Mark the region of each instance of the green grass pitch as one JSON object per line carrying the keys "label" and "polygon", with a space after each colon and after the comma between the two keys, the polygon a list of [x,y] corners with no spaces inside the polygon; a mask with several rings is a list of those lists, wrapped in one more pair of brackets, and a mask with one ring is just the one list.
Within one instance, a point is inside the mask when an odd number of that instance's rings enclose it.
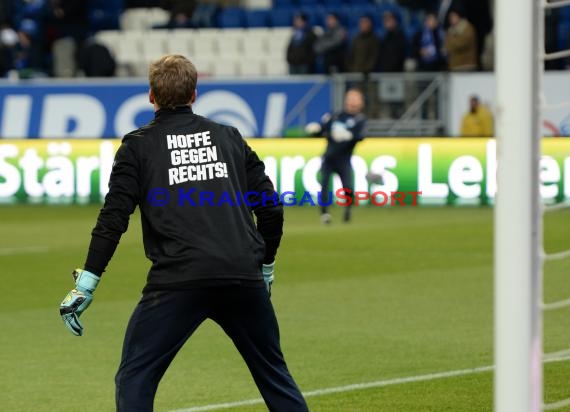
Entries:
{"label": "green grass pitch", "polygon": [[[402,378],[492,365],[493,348],[492,210],[488,208],[358,208],[350,225],[341,223],[341,208],[333,209],[333,224],[321,226],[315,207],[287,207],[285,234],[277,260],[273,300],[280,323],[283,349],[293,375],[304,391]],[[70,270],[83,264],[98,206],[4,206],[0,208],[0,411],[114,411],[114,379],[126,324],[143,287],[149,264],[142,251],[139,216],[135,215],[97,291],[94,302],[82,318],[86,335],[77,339],[66,330],[58,314],[59,303],[72,285]],[[221,330],[211,322],[206,322],[183,348],[160,384],[155,404],[157,412],[258,398],[258,393],[241,358]],[[486,372],[309,397],[308,402],[312,411],[492,411],[492,371]],[[570,309],[545,314],[544,323],[546,352],[570,348]],[[570,262],[561,261],[545,264],[545,300],[570,298]],[[570,211],[561,211],[545,217],[545,249],[555,251],[570,248]],[[545,365],[545,399],[550,402],[570,396],[570,361]],[[230,409],[237,411],[264,411],[264,405],[249,405]]]}

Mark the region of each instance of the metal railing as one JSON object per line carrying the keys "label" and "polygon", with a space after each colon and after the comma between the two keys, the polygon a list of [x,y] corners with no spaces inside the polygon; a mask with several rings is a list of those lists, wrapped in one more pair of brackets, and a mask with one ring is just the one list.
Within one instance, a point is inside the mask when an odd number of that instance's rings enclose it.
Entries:
{"label": "metal railing", "polygon": [[364,93],[367,105],[365,111],[369,119],[368,124],[369,135],[380,136],[404,136],[441,135],[445,133],[448,109],[448,75],[444,73],[375,73],[368,75],[354,73],[346,74],[337,74],[333,76],[333,110],[342,110],[344,92],[351,87],[359,87]]}

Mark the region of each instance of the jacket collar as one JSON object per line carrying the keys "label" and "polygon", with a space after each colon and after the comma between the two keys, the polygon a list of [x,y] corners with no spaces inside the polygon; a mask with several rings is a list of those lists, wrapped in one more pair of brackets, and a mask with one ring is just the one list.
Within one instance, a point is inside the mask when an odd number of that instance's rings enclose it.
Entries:
{"label": "jacket collar", "polygon": [[182,113],[188,113],[192,114],[193,112],[191,106],[185,105],[180,105],[182,106],[178,106],[173,109],[167,108],[161,108],[157,111],[155,113],[155,118],[156,118]]}

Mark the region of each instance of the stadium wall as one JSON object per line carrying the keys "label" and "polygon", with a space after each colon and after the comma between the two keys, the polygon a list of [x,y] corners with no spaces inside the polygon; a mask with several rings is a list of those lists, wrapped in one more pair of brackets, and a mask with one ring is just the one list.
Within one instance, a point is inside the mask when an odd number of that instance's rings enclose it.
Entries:
{"label": "stadium wall", "polygon": [[[0,82],[0,137],[8,138],[117,138],[143,125],[152,119],[153,109],[148,100],[148,85],[145,81],[122,82],[114,80],[101,81],[84,81],[14,83]],[[196,113],[238,128],[244,137],[280,137],[284,129],[290,126],[319,120],[323,114],[331,109],[331,81],[325,77],[316,76],[309,79],[260,81],[237,80],[219,81],[201,80],[198,89],[198,97],[193,106]]]}
{"label": "stadium wall", "polygon": [[[386,138],[382,139],[368,139],[358,145],[352,161],[355,172],[355,190],[363,192],[423,192],[418,198],[418,205],[492,205],[496,190],[496,145],[493,139]],[[57,140],[45,139],[0,140],[0,202],[5,204],[20,203],[100,203],[106,192],[114,155],[121,141],[114,139]],[[325,139],[248,139],[249,143],[265,162],[266,170],[280,194],[293,191],[300,201],[305,190],[315,196],[320,189],[319,179],[320,156],[325,146]],[[570,141],[565,139],[544,138],[540,172],[541,182],[540,193],[546,203],[570,200]],[[369,183],[366,177],[369,172],[384,175],[382,184]],[[339,179],[335,177],[334,190],[341,187]],[[406,203],[411,205],[413,198],[407,195]],[[361,204],[371,204],[367,200]]]}
{"label": "stadium wall", "polygon": [[[148,86],[145,80],[90,80],[84,79],[59,81],[51,79],[47,81],[16,82],[0,81],[0,138],[117,138],[149,121],[152,117],[152,107],[148,102]],[[319,76],[259,80],[237,79],[223,81],[208,79],[200,80],[195,112],[221,122],[233,125],[246,137],[276,137],[296,133],[300,126],[312,121],[317,121],[332,108],[335,99],[333,83],[330,78]],[[495,81],[492,73],[469,73],[465,74],[449,73],[448,78],[448,94],[444,110],[448,113],[444,133],[456,136],[460,134],[461,119],[468,109],[468,102],[471,95],[476,94],[495,112]],[[550,110],[544,110],[543,135],[570,136],[570,111],[567,105],[559,105]],[[565,100],[570,93],[570,83],[563,72],[550,72],[545,74],[544,89],[545,101],[555,105]],[[402,79],[410,78],[408,73]]]}

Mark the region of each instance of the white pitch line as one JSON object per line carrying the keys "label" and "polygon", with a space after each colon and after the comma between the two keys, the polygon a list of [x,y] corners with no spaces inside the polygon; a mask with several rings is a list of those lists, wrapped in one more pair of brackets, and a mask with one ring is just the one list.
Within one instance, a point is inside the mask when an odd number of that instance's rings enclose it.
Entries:
{"label": "white pitch line", "polygon": [[[401,384],[428,381],[447,378],[487,372],[494,370],[494,365],[480,367],[442,372],[383,380],[326,388],[303,392],[304,397],[312,397],[336,393],[341,393],[372,388],[377,388]],[[174,410],[169,412],[197,412],[226,409],[236,407],[259,404],[265,403],[262,398],[251,399],[224,403],[206,405]],[[561,362],[570,360],[570,355],[567,356],[555,357],[544,360],[545,363]]]}
{"label": "white pitch line", "polygon": [[23,247],[0,248],[0,256],[6,256],[22,254],[39,253],[47,252],[49,248],[46,246],[25,246]]}
{"label": "white pitch line", "polygon": [[[342,386],[326,388],[303,392],[304,397],[311,397],[329,394],[347,392],[372,388],[377,388],[407,383],[427,381],[452,377],[479,373],[486,372],[493,370],[494,366],[485,366],[474,368],[434,373],[423,375],[397,378],[363,383],[353,384]],[[247,400],[217,404],[208,405],[176,410],[171,412],[197,412],[231,408],[241,406],[259,404],[265,402],[260,398]]]}

